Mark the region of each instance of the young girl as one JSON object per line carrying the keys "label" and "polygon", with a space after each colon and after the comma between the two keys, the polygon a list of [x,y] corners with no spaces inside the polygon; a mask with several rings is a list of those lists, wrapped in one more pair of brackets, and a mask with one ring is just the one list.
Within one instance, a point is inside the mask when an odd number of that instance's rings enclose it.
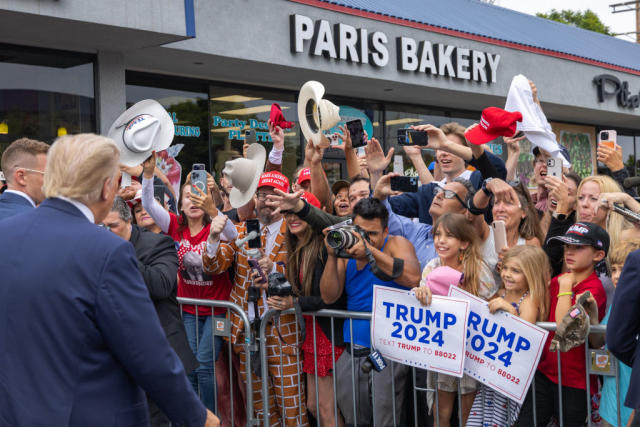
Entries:
{"label": "young girl", "polygon": [[[430,303],[432,293],[443,295],[448,294],[448,287],[436,286],[436,278],[441,277],[437,281],[441,283],[443,274],[455,280],[450,285],[458,286],[468,292],[486,299],[493,297],[497,290],[491,271],[482,259],[479,238],[475,229],[462,214],[447,213],[439,218],[433,228],[434,244],[438,257],[430,261],[423,271],[420,287],[414,289],[415,295],[420,302],[426,305]],[[441,374],[429,373],[428,380],[428,387],[433,388],[437,381],[438,397],[437,415],[441,426],[449,426],[458,389],[459,380],[462,396],[462,407],[463,425],[465,425],[477,390],[477,382],[472,378],[466,375],[460,380],[452,376]],[[428,400],[430,410],[434,399],[433,393],[428,393]],[[455,272],[463,273],[456,277]]]}
{"label": "young girl", "polygon": [[[541,249],[534,246],[523,245],[514,247],[508,250],[503,258],[503,266],[501,271],[502,287],[495,298],[489,302],[489,308],[492,314],[499,310],[506,311],[531,323],[547,319],[549,308],[548,284],[550,279],[550,265],[545,252]],[[468,421],[466,426],[476,426],[495,425],[502,426],[513,425],[516,421],[520,411],[520,406],[503,395],[483,385],[475,398]]]}

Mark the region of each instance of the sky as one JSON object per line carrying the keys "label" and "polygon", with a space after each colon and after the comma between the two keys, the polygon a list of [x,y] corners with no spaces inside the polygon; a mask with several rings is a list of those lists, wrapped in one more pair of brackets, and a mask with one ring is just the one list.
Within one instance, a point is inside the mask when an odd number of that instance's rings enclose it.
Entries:
{"label": "sky", "polygon": [[[503,7],[525,13],[534,15],[538,12],[547,12],[554,8],[560,10],[564,9],[579,10],[590,9],[596,13],[605,24],[609,26],[613,33],[621,33],[635,31],[635,11],[612,14],[609,5],[613,4],[626,2],[626,0],[538,0],[534,1],[522,0],[495,0],[494,4]],[[629,41],[635,41],[635,35],[618,36],[622,39]]]}

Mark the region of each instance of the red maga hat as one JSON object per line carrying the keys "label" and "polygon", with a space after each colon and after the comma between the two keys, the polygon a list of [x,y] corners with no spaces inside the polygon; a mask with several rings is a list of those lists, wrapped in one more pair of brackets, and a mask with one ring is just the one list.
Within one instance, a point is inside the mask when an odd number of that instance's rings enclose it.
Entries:
{"label": "red maga hat", "polygon": [[313,193],[307,192],[306,191],[299,197],[304,200],[310,204],[320,209],[321,207],[320,201],[317,198]]}
{"label": "red maga hat", "polygon": [[466,139],[473,144],[480,145],[493,140],[501,136],[511,137],[515,135],[516,131],[516,122],[522,121],[522,114],[519,112],[511,112],[495,107],[487,107],[482,113],[479,125],[474,127],[465,133]]}
{"label": "red maga hat", "polygon": [[289,188],[289,181],[287,177],[281,173],[277,171],[270,171],[262,174],[259,179],[258,188],[266,186],[274,188],[282,191],[288,194]]}
{"label": "red maga hat", "polygon": [[298,177],[297,184],[301,184],[306,181],[310,181],[311,180],[311,176],[310,169],[308,168],[304,168],[300,170]]}
{"label": "red maga hat", "polygon": [[276,103],[273,103],[271,107],[270,116],[270,120],[274,127],[278,126],[284,129],[291,129],[294,125],[292,122],[286,121],[280,106]]}

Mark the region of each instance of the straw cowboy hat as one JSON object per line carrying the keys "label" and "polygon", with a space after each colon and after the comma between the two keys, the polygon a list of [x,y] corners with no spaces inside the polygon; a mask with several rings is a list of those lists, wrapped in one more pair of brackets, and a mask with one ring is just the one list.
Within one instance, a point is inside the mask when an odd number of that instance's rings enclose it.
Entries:
{"label": "straw cowboy hat", "polygon": [[230,182],[233,187],[229,194],[229,202],[233,208],[238,208],[245,205],[251,200],[257,189],[260,177],[264,169],[266,157],[266,151],[263,145],[256,143],[249,145],[246,154],[246,158],[239,158],[227,161],[222,172]]}
{"label": "straw cowboy hat", "polygon": [[328,100],[322,99],[325,91],[324,86],[320,83],[316,81],[308,81],[301,88],[298,100],[298,118],[301,129],[306,140],[312,139],[314,146],[321,146],[325,147],[329,146],[329,141],[323,133],[324,130],[331,129],[341,120],[339,114],[339,108]]}
{"label": "straw cowboy hat", "polygon": [[173,121],[163,106],[154,100],[147,99],[136,103],[119,116],[109,129],[108,137],[112,139],[120,150],[121,157],[120,162],[127,166],[135,166],[140,164],[151,155],[152,151],[161,151],[169,148],[174,136],[174,126]]}

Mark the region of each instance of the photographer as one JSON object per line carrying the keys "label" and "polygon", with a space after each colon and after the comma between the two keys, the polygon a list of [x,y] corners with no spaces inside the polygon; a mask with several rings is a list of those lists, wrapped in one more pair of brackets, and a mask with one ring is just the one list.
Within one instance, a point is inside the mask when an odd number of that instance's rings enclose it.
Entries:
{"label": "photographer", "polygon": [[[356,243],[343,249],[350,258],[338,258],[326,239],[328,256],[320,287],[323,300],[328,304],[335,303],[345,292],[347,296],[347,309],[351,311],[372,312],[373,285],[377,284],[400,289],[414,288],[420,280],[420,268],[413,247],[409,241],[399,236],[388,236],[388,211],[378,199],[363,199],[354,206],[353,225],[359,227],[358,231],[349,230]],[[353,320],[344,323],[344,340],[347,344],[346,349],[336,364],[337,398],[339,407],[344,416],[346,425],[353,424],[357,414],[357,420],[364,425],[372,424],[372,406],[376,408],[375,425],[394,425],[394,398],[396,408],[402,408],[405,396],[405,389],[409,368],[402,364],[371,375],[363,372],[361,368],[371,352],[370,331],[370,322],[366,320]],[[390,382],[395,382],[396,396],[390,395]],[[351,403],[354,386],[357,399],[356,409]],[[401,425],[400,411],[396,412],[395,423]],[[370,399],[372,388],[375,389],[375,402]],[[352,352],[355,367],[352,372]],[[355,376],[355,385],[350,381]]]}

